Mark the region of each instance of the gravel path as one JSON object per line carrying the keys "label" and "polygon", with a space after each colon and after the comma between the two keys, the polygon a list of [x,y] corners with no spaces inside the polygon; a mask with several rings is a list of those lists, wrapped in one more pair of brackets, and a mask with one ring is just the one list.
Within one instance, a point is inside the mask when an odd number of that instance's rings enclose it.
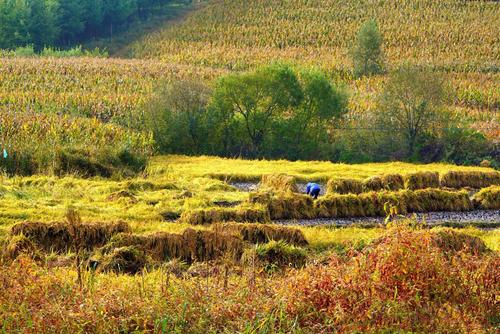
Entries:
{"label": "gravel path", "polygon": [[246,192],[250,192],[255,191],[258,189],[259,185],[258,183],[250,182],[233,182],[229,184],[241,191]]}
{"label": "gravel path", "polygon": [[[448,223],[464,224],[473,223],[479,224],[484,227],[490,224],[494,227],[500,224],[500,210],[475,210],[477,211],[463,212],[441,212],[419,213],[418,212],[417,217],[420,221],[424,218],[429,225],[440,225]],[[385,218],[381,217],[364,217],[360,218],[331,218],[315,219],[293,220],[286,220],[274,221],[275,224],[286,225],[317,226],[322,226],[335,225],[340,226],[356,224],[367,225],[372,225],[384,223]]]}

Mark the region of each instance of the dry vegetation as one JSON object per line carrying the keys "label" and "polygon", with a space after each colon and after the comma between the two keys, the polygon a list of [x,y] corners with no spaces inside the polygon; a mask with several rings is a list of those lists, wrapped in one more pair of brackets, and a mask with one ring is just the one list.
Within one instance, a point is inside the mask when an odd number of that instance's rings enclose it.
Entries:
{"label": "dry vegetation", "polygon": [[[77,286],[75,269],[64,266],[48,268],[25,256],[0,266],[2,327],[7,333],[29,328],[36,332],[56,332],[61,333],[90,332],[95,333],[136,332],[208,333],[225,332],[301,332],[310,333],[336,330],[341,333],[395,331],[424,332],[493,332],[498,308],[495,298],[500,283],[497,276],[498,254],[488,249],[472,230],[462,233],[447,229],[429,230],[411,230],[405,226],[378,232],[378,238],[367,247],[346,243],[343,252],[332,254],[303,268],[280,271],[268,263],[280,264],[291,259],[300,260],[305,255],[300,249],[276,242],[257,247],[246,254],[247,267],[229,267],[227,262],[212,263],[208,266],[187,269],[182,263],[172,262],[161,268],[144,271],[134,276],[118,275],[89,271],[83,273],[83,286]],[[117,248],[113,254],[131,255],[130,248]],[[318,230],[323,235],[345,233],[350,229],[334,231]]]}
{"label": "dry vegetation", "polygon": [[[490,331],[494,328],[496,309],[494,291],[498,290],[498,248],[500,237],[499,230],[425,228],[415,221],[392,223],[387,227],[285,227],[261,223],[272,219],[385,215],[385,203],[391,203],[400,213],[436,210],[469,210],[473,207],[499,208],[497,185],[482,189],[471,202],[467,192],[432,188],[416,190],[401,189],[404,178],[419,171],[433,171],[442,177],[454,172],[453,182],[489,182],[493,171],[486,168],[468,168],[445,165],[378,164],[348,165],[324,163],[253,161],[198,157],[169,156],[156,159],[143,176],[124,180],[48,176],[12,177],[2,176],[0,186],[0,278],[1,328],[7,332],[24,331],[70,333],[81,331],[97,333],[134,332],[214,333],[219,332],[319,332],[335,328],[340,332],[377,332],[396,329],[421,332],[433,332],[451,328],[453,332]],[[304,181],[309,178],[318,180],[341,177],[357,180],[365,191],[374,184],[400,189],[346,195],[330,193],[315,201],[297,191],[297,180]],[[227,183],[206,175],[216,171],[231,180],[230,168],[237,179],[261,181],[261,191],[251,194],[238,190]],[[388,304],[399,311],[396,315],[380,305]],[[180,216],[176,223],[162,220]],[[219,222],[222,220],[237,220],[247,223]],[[400,174],[384,175],[387,170]]]}

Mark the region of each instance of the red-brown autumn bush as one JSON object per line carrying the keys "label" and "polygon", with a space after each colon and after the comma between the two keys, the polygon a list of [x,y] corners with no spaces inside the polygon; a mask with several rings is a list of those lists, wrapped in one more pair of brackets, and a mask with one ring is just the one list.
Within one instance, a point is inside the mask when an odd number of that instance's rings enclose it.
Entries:
{"label": "red-brown autumn bush", "polygon": [[[456,251],[457,246],[443,247],[448,236],[428,231],[413,231],[398,228],[392,230],[366,250],[346,262],[334,258],[329,265],[322,267],[310,267],[291,277],[284,291],[287,296],[289,316],[298,318],[302,325],[319,332],[337,331],[346,333],[355,332],[371,332],[383,330],[401,330],[421,332],[464,333],[481,332],[493,327],[493,319],[500,310],[495,298],[500,288],[500,259],[496,253],[480,252],[467,246],[475,243],[464,241],[462,249]],[[454,243],[456,238],[451,238]]]}

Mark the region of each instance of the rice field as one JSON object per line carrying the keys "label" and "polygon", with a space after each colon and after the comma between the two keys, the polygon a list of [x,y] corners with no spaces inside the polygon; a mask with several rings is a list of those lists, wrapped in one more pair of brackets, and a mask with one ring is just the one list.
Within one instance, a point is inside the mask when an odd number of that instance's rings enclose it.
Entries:
{"label": "rice field", "polygon": [[[422,187],[437,186],[434,179],[459,187],[497,183],[498,175],[492,169],[441,164],[419,165],[399,163],[351,165],[322,162],[258,161],[209,157],[163,156],[154,158],[142,176],[126,179],[84,178],[72,174],[62,177],[46,175],[0,177],[0,280],[6,287],[0,291],[0,327],[7,332],[18,332],[29,328],[37,332],[76,332],[114,333],[118,330],[132,332],[266,332],[280,331],[313,333],[334,323],[347,333],[352,328],[372,332],[397,326],[392,315],[379,309],[381,320],[360,321],[388,296],[380,291],[370,296],[371,308],[360,308],[351,316],[340,316],[331,309],[327,312],[310,293],[326,293],[332,280],[353,278],[335,293],[351,311],[360,290],[376,291],[381,279],[391,295],[402,294],[393,304],[412,318],[420,313],[412,306],[414,298],[425,298],[426,312],[441,310],[445,299],[457,318],[422,319],[405,323],[406,328],[428,333],[445,327],[490,329],[495,308],[493,295],[470,291],[494,291],[499,279],[494,275],[500,243],[499,228],[484,230],[472,227],[457,229],[439,227],[428,229],[411,219],[376,226],[327,227],[281,226],[259,218],[259,212],[272,219],[315,211],[334,215],[343,210],[356,214],[356,210],[376,209],[382,198],[395,199],[398,205],[443,205],[446,210],[470,210],[473,204],[464,190],[425,189],[394,192],[382,190],[377,193],[339,194],[332,188],[315,202],[299,192],[296,182],[342,178],[359,182],[365,192],[366,177],[370,180],[389,171],[401,174],[400,179]],[[481,190],[477,204],[499,209],[498,185]],[[430,293],[437,285],[446,291],[452,284],[458,300],[469,299],[468,305]],[[231,186],[234,180],[262,183],[261,189],[250,193]],[[393,267],[392,257],[398,262],[391,275],[380,275],[372,266]],[[409,290],[390,282],[392,275],[401,275],[399,284],[420,285],[418,290]],[[422,273],[420,267],[434,272],[433,285],[425,285],[430,273]],[[481,313],[481,317],[470,317],[470,309]],[[358,206],[369,198],[372,204]],[[370,277],[361,279],[362,272]],[[64,315],[54,319],[53,314]]]}
{"label": "rice field", "polygon": [[46,222],[63,220],[67,206],[71,206],[78,210],[85,221],[108,222],[123,220],[131,223],[142,231],[150,231],[159,227],[169,229],[174,225],[160,222],[177,218],[185,212],[202,209],[220,208],[217,203],[239,204],[248,200],[249,194],[232,186],[232,182],[243,181],[259,183],[263,175],[279,173],[288,174],[300,182],[313,181],[326,181],[331,178],[362,180],[372,176],[385,174],[389,170],[393,173],[407,174],[422,171],[431,171],[444,174],[449,171],[467,171],[492,172],[490,168],[456,166],[443,164],[418,165],[405,163],[383,163],[352,165],[321,162],[258,161],[209,157],[161,156],[153,159],[143,176],[129,179],[115,180],[96,177],[92,178],[84,178],[69,175],[62,177],[43,175],[38,175],[27,177],[13,177],[3,176],[0,185],[0,226],[9,226],[16,222],[24,220]]}

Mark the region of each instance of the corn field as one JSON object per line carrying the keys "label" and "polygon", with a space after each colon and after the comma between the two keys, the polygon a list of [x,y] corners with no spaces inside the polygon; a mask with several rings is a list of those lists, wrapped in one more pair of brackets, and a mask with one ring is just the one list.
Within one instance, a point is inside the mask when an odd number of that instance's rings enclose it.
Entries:
{"label": "corn field", "polygon": [[328,69],[350,66],[349,51],[360,25],[369,18],[376,18],[385,39],[385,52],[391,64],[396,65],[408,61],[440,68],[464,71],[487,70],[498,67],[500,60],[500,6],[492,1],[418,0],[386,1],[296,0],[292,1],[272,0],[212,0],[180,23],[150,35],[132,45],[130,50],[136,57],[160,59],[164,61],[236,69],[241,69],[274,59],[285,59],[307,64],[319,64]]}
{"label": "corn field", "polygon": [[37,111],[51,111],[61,113],[71,113],[89,117],[94,117],[106,122],[116,118],[122,118],[138,110],[147,100],[153,92],[155,85],[165,81],[190,77],[195,77],[207,80],[217,75],[220,71],[181,65],[173,65],[162,63],[138,60],[129,60],[86,58],[5,58],[0,60],[0,105]]}

